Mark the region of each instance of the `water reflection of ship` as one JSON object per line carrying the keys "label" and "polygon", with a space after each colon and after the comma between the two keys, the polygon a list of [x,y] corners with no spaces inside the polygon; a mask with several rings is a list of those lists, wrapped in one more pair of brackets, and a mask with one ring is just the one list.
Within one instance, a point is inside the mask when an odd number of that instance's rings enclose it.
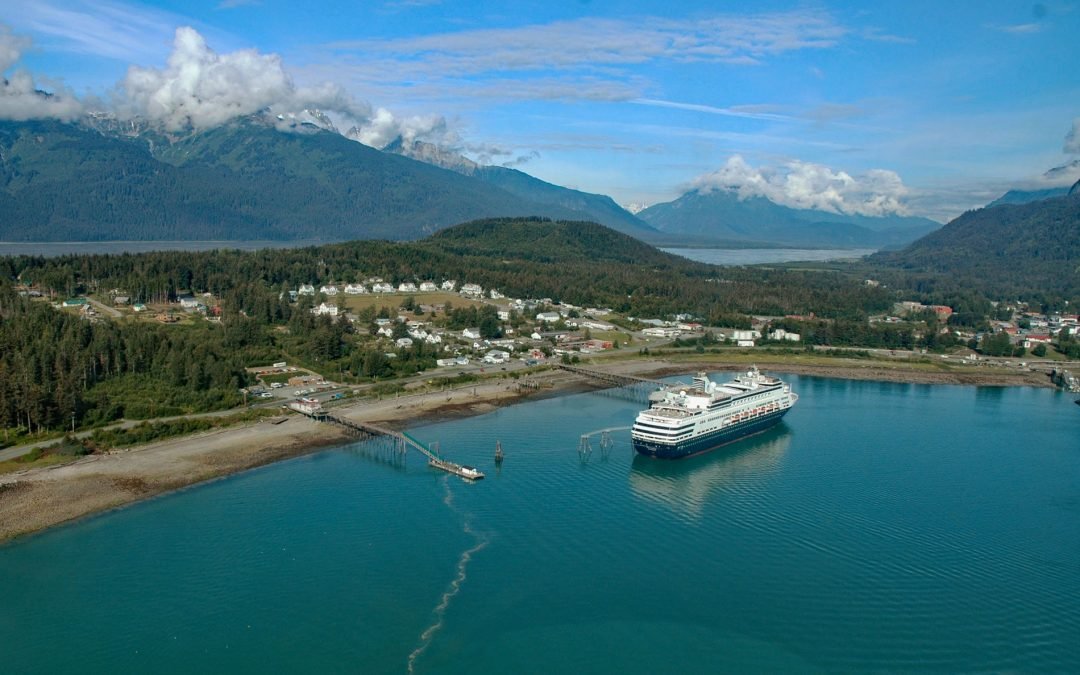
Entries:
{"label": "water reflection of ship", "polygon": [[778,470],[790,444],[791,432],[784,423],[763,434],[737,442],[726,448],[676,462],[667,462],[635,454],[630,471],[630,486],[634,495],[663,505],[696,518],[706,503],[716,494],[762,478]]}

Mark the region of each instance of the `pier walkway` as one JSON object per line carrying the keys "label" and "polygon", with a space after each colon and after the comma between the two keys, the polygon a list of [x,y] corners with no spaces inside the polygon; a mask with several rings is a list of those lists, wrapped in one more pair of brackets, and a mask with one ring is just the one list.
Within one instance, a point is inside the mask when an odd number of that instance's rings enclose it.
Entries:
{"label": "pier walkway", "polygon": [[342,427],[361,438],[389,441],[390,451],[402,459],[410,446],[428,458],[428,465],[471,480],[483,478],[484,474],[473,468],[457,464],[440,456],[438,442],[427,444],[406,433],[393,430],[373,424],[351,420],[331,414],[324,409],[294,403],[289,405],[291,409],[310,418]]}
{"label": "pier walkway", "polygon": [[667,383],[657,380],[629,375],[609,373],[597,370],[565,364],[555,364],[555,367],[568,372],[573,373],[614,389],[638,401],[647,401],[650,394],[658,389],[668,386]]}

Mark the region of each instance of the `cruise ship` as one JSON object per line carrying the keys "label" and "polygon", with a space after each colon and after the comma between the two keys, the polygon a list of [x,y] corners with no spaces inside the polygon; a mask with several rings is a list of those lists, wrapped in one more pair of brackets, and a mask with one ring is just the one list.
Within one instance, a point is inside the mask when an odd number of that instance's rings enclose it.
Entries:
{"label": "cruise ship", "polygon": [[704,372],[695,376],[691,385],[679,384],[666,387],[650,396],[651,406],[637,415],[631,434],[635,451],[643,455],[667,459],[676,459],[702,453],[752,434],[763,431],[779,422],[798,399],[790,385],[776,378],[763,375],[755,367],[724,384],[713,383]]}

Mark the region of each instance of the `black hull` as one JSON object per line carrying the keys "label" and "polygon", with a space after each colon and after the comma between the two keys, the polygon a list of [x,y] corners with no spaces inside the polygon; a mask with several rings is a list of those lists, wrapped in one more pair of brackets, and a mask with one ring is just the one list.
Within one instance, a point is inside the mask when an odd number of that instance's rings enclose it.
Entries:
{"label": "black hull", "polygon": [[705,436],[676,444],[666,444],[632,438],[633,450],[642,455],[662,459],[680,459],[704,453],[754,434],[764,431],[777,424],[789,409],[784,409]]}

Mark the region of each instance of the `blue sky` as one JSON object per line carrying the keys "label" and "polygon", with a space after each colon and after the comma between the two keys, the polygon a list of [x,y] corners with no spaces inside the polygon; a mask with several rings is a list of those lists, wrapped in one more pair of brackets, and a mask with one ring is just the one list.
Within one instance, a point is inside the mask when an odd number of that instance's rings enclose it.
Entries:
{"label": "blue sky", "polygon": [[[610,195],[622,204],[666,202],[692,186],[730,185],[783,202],[870,213],[891,210],[944,219],[991,200],[1011,186],[1041,186],[1045,170],[1080,159],[1080,138],[1065,139],[1080,118],[1080,1],[867,3],[568,1],[494,3],[428,0],[306,3],[248,0],[133,2],[117,0],[0,0],[0,66],[32,75],[35,86],[77,98],[83,106],[145,112],[175,93],[178,82],[218,57],[228,57],[235,86],[257,89],[230,98],[207,119],[216,124],[219,112],[284,98],[277,108],[317,100],[344,109],[332,117],[342,130],[355,123],[370,143],[400,132],[456,149],[476,159],[515,166],[552,183]],[[183,51],[174,44],[176,29],[190,26]],[[176,50],[190,59],[170,70],[167,61]],[[4,39],[19,48],[3,56]]]}

